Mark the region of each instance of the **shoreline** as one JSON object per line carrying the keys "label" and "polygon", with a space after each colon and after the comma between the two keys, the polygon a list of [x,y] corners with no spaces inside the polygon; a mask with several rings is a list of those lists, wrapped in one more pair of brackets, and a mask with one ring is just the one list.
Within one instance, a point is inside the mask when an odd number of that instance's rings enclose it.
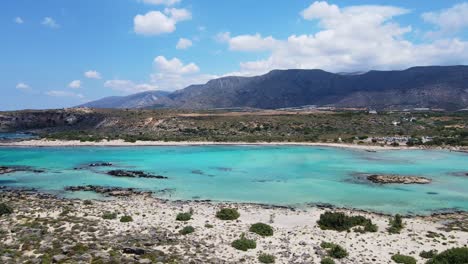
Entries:
{"label": "shoreline", "polygon": [[40,139],[38,140],[30,140],[7,142],[0,142],[0,147],[123,147],[166,146],[305,146],[328,147],[350,149],[355,149],[372,151],[383,150],[446,150],[464,152],[468,152],[468,149],[460,147],[438,147],[416,146],[411,147],[405,146],[387,146],[344,143],[308,142],[225,142],[203,141],[146,141],[126,142],[123,140],[117,140],[94,142],[83,142],[76,140],[54,140]]}
{"label": "shoreline", "polygon": [[[0,225],[7,230],[14,229],[14,232],[4,234],[4,248],[24,250],[16,256],[15,263],[24,262],[37,256],[29,255],[29,250],[34,248],[39,255],[54,252],[50,257],[64,258],[72,262],[82,260],[84,253],[91,259],[102,259],[116,258],[122,263],[155,263],[147,260],[152,254],[156,257],[166,256],[159,262],[166,262],[173,257],[184,263],[258,263],[257,256],[264,252],[275,256],[278,263],[317,263],[327,255],[327,251],[320,247],[322,242],[332,242],[340,245],[349,251],[349,256],[337,263],[368,263],[371,258],[373,263],[389,263],[391,256],[397,252],[415,257],[419,262],[425,261],[418,255],[421,251],[436,250],[440,252],[449,248],[465,246],[468,238],[468,232],[450,228],[445,224],[447,219],[456,220],[456,215],[446,216],[416,217],[404,218],[405,228],[398,234],[391,234],[387,231],[389,217],[373,213],[316,207],[292,210],[288,208],[262,206],[257,204],[168,201],[145,195],[134,195],[102,201],[98,200],[84,200],[69,198],[58,198],[49,194],[15,192],[0,190],[0,197],[14,208],[14,214],[0,221]],[[328,211],[343,212],[348,215],[361,215],[372,220],[378,228],[377,232],[360,233],[355,231],[341,232],[330,230],[322,230],[317,223],[321,214]],[[49,242],[24,246],[28,243],[23,241],[39,228],[50,230],[36,239],[51,241],[50,236],[63,242],[67,246],[54,251],[47,248]],[[239,238],[242,234],[256,241],[256,248],[246,251],[235,250],[231,245],[232,241]],[[272,237],[263,237],[248,231],[251,225],[258,222],[267,223],[275,230]],[[236,208],[240,214],[239,220],[231,221],[222,221],[215,217],[217,211],[223,207]],[[186,222],[176,221],[177,213],[192,211],[191,219]],[[194,227],[194,234],[183,235],[179,232],[185,226]],[[110,220],[103,218],[104,212],[115,212],[116,217]],[[123,216],[131,216],[132,220],[126,224],[118,220]],[[77,254],[69,250],[77,245],[84,245]],[[144,250],[145,255],[137,255],[127,249]],[[108,256],[109,243],[113,254]]]}

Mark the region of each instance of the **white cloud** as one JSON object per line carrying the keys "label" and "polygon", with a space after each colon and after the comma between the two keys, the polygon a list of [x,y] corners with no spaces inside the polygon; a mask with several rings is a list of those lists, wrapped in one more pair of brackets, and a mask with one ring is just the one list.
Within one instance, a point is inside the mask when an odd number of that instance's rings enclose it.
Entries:
{"label": "white cloud", "polygon": [[77,89],[81,87],[81,81],[79,80],[73,80],[72,83],[71,81],[69,85],[68,85],[70,88]]}
{"label": "white cloud", "polygon": [[151,76],[151,82],[155,84],[162,90],[169,90],[171,91],[183,88],[192,84],[199,84],[204,83],[211,79],[216,78],[217,76],[199,73],[200,69],[195,63],[191,63],[185,64],[177,58],[175,58],[168,60],[163,56],[159,56],[154,59],[155,74],[154,72]]}
{"label": "white cloud", "polygon": [[22,18],[20,17],[16,17],[14,20],[15,23],[18,24],[23,24],[24,22]]}
{"label": "white cloud", "polygon": [[166,8],[163,13],[159,11],[151,11],[143,15],[138,15],[134,17],[134,29],[135,33],[145,35],[157,35],[161,34],[174,32],[176,29],[176,24],[182,21],[191,19],[191,12],[185,9],[170,8]]}
{"label": "white cloud", "polygon": [[128,80],[122,80],[116,79],[114,80],[109,80],[104,83],[104,87],[113,89],[114,90],[126,93],[135,93],[153,90],[156,90],[158,87],[154,85],[150,84],[143,83],[141,84],[137,84],[132,81]]}
{"label": "white cloud", "polygon": [[50,90],[45,93],[46,95],[54,97],[72,97],[79,98],[81,99],[85,97],[82,95],[83,94],[66,91],[56,90]]}
{"label": "white cloud", "polygon": [[171,6],[176,4],[182,1],[180,0],[140,0],[143,2],[147,4],[162,5]]}
{"label": "white cloud", "polygon": [[193,44],[191,40],[184,38],[180,38],[176,46],[176,49],[187,49],[193,45],[191,44]]}
{"label": "white cloud", "polygon": [[21,82],[16,85],[16,89],[23,90],[30,90],[31,88],[30,86],[22,82]]}
{"label": "white cloud", "polygon": [[94,70],[88,70],[90,71],[86,71],[84,74],[85,77],[91,79],[101,79],[101,74],[98,72]]}
{"label": "white cloud", "polygon": [[429,12],[422,14],[423,21],[433,24],[437,27],[438,31],[436,32],[429,32],[428,36],[436,36],[446,34],[453,34],[458,32],[463,29],[468,28],[468,4],[467,2],[455,5],[453,7],[436,12]]}
{"label": "white cloud", "polygon": [[228,43],[230,49],[240,51],[269,51],[270,55],[264,59],[239,63],[241,68],[236,74],[246,75],[261,74],[273,69],[280,69],[299,68],[312,69],[317,68],[335,72],[348,71],[363,71],[373,69],[399,69],[416,65],[432,65],[463,64],[468,62],[468,43],[457,39],[442,39],[426,43],[413,43],[404,37],[413,30],[410,26],[402,26],[395,22],[392,18],[408,13],[408,10],[391,6],[353,6],[342,8],[322,1],[313,3],[299,14],[305,19],[316,21],[321,29],[314,34],[291,35],[286,39],[282,40],[271,37],[263,37],[259,34],[251,35],[232,36],[228,33],[222,33],[217,36],[218,40]]}
{"label": "white cloud", "polygon": [[230,33],[221,33],[218,38],[222,41],[228,41],[230,50],[241,51],[258,51],[269,50],[275,47],[279,42],[270,36],[263,38],[260,34],[250,35],[241,35],[234,37],[230,38]]}
{"label": "white cloud", "polygon": [[60,26],[60,25],[56,23],[56,22],[53,18],[49,17],[45,17],[41,23],[42,25],[52,28],[59,28]]}

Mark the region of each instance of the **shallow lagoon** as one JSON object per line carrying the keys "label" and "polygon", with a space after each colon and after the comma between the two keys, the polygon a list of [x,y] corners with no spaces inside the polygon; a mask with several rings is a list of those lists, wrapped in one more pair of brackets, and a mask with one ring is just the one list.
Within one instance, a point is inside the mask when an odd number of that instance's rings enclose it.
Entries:
{"label": "shallow lagoon", "polygon": [[[0,176],[0,186],[37,188],[41,190],[71,197],[96,198],[94,194],[72,194],[63,192],[64,186],[92,185],[132,187],[155,191],[157,196],[172,199],[210,199],[220,201],[254,202],[281,205],[303,206],[309,203],[326,203],[341,207],[349,207],[388,213],[402,213],[427,214],[435,211],[448,210],[468,210],[468,177],[461,174],[468,172],[468,154],[438,150],[402,150],[370,152],[359,150],[324,147],[294,146],[166,146],[162,147],[136,147],[0,148],[0,165],[22,165],[46,169],[46,173],[36,174],[29,172],[20,172]],[[406,175],[424,176],[433,179],[433,183],[426,185],[376,185],[356,176],[356,173],[388,173]],[[169,180],[122,178],[108,176],[104,172],[112,169],[131,169],[140,170],[169,177]],[[114,167],[89,167],[85,165],[96,162],[112,162]]]}

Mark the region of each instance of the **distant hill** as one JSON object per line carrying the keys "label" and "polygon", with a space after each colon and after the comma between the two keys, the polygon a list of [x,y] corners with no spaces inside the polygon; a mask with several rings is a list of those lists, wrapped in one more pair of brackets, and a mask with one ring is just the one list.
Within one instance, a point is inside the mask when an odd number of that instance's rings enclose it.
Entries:
{"label": "distant hill", "polygon": [[226,77],[212,80],[202,85],[191,85],[184,89],[172,93],[154,92],[141,93],[124,97],[111,97],[88,103],[82,106],[101,108],[151,108],[166,107],[192,109],[247,107],[269,109],[292,107],[297,107],[308,105],[346,107],[365,107],[379,109],[396,109],[429,107],[456,110],[468,107],[468,66],[429,66],[427,67],[415,67],[401,71],[370,71],[365,73],[337,74],[319,70],[274,70],[264,75],[252,77]]}

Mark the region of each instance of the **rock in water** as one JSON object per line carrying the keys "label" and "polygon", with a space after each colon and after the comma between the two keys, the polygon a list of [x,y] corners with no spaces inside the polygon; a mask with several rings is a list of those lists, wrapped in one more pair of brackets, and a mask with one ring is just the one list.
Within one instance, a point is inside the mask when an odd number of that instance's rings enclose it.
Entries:
{"label": "rock in water", "polygon": [[370,181],[374,183],[385,184],[428,184],[432,182],[432,180],[424,177],[412,176],[389,175],[381,175],[373,174],[375,175],[370,175],[366,178]]}
{"label": "rock in water", "polygon": [[142,171],[138,171],[116,170],[110,170],[112,171],[108,171],[107,174],[112,176],[119,177],[141,178],[146,178],[163,179],[167,179],[167,177],[159,175],[154,175],[146,173]]}

